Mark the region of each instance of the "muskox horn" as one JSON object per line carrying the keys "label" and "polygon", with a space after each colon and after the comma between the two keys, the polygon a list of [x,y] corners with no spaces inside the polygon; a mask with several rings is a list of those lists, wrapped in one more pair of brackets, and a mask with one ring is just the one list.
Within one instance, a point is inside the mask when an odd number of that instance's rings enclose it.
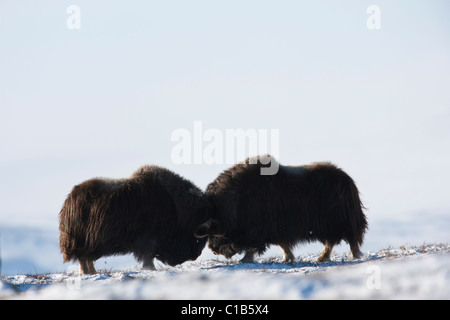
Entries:
{"label": "muskox horn", "polygon": [[205,237],[208,236],[209,231],[211,224],[211,220],[208,220],[208,221],[202,224],[198,227],[194,233],[194,235],[195,237],[200,239]]}
{"label": "muskox horn", "polygon": [[215,220],[212,220],[211,223],[210,232],[210,236],[218,238],[220,238],[224,237],[226,232],[225,231],[219,222]]}

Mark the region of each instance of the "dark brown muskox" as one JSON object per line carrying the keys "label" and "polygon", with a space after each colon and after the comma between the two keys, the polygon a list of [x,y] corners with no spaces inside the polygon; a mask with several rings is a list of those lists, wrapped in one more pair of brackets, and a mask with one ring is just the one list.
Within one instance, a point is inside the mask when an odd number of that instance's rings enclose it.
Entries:
{"label": "dark brown muskox", "polygon": [[143,262],[143,268],[155,269],[152,259],[156,258],[172,266],[188,260],[195,260],[201,253],[206,244],[208,227],[207,218],[207,203],[202,193],[193,183],[166,169],[156,166],[145,166],[135,171],[129,179],[114,179],[94,178],[74,187],[65,202],[59,215],[60,247],[65,262],[78,259],[80,266],[80,272],[84,274],[95,273],[94,261],[103,256],[133,253],[137,260]]}
{"label": "dark brown muskox", "polygon": [[235,165],[218,176],[216,180],[209,185],[205,193],[212,206],[212,220],[209,235],[209,247],[214,253],[225,255],[228,259],[235,254],[245,252],[242,262],[252,262],[256,253],[261,254],[272,244],[279,245],[284,253],[283,262],[292,262],[294,258],[291,248],[301,242],[320,241],[325,245],[325,249],[318,259],[321,262],[327,261],[334,246],[343,240],[350,244],[352,258],[358,258],[361,254],[359,248],[363,241],[363,237],[367,227],[367,222],[360,199],[358,190],[352,178],[331,163],[315,163],[303,166],[286,166],[280,165],[277,173],[273,175],[261,175],[260,168],[268,165],[261,164],[276,160],[269,156],[265,156],[270,158],[260,162],[253,159]]}

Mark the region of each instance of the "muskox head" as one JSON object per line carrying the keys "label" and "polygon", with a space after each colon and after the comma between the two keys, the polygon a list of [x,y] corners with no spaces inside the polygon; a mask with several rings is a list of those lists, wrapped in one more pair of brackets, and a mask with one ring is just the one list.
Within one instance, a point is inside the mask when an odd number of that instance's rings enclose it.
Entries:
{"label": "muskox head", "polygon": [[206,244],[210,227],[209,210],[209,204],[200,196],[189,210],[189,219],[179,221],[174,231],[165,235],[165,243],[161,244],[162,248],[156,255],[156,258],[161,261],[172,266],[180,264],[186,261],[194,261],[200,256]]}
{"label": "muskox head", "polygon": [[[266,166],[270,163],[277,161],[269,155],[247,159],[243,162],[235,165],[221,173],[214,181],[209,184],[205,192],[212,206],[211,215],[211,226],[208,238],[208,247],[216,254],[230,258],[237,253],[241,253],[251,248],[257,248],[259,251],[259,246],[255,247],[249,247],[255,242],[254,235],[249,229],[252,224],[251,218],[247,219],[245,212],[254,210],[251,208],[245,208],[242,205],[247,203],[245,198],[247,194],[254,194],[254,190],[258,190],[261,185],[267,184],[267,181],[271,181],[278,170],[278,162],[272,173],[266,172],[262,169],[273,169]],[[260,202],[265,200],[263,197]]]}
{"label": "muskox head", "polygon": [[241,253],[246,250],[241,248],[228,237],[229,235],[227,234],[223,224],[215,220],[211,220],[210,228],[208,238],[208,246],[214,254],[219,255],[224,255],[228,259],[236,254]]}
{"label": "muskox head", "polygon": [[165,263],[169,265],[174,266],[182,263],[186,261],[194,261],[201,255],[202,251],[206,244],[207,240],[207,234],[203,234],[204,230],[207,230],[207,222],[206,222],[196,227],[198,229],[191,234],[186,233],[179,237],[175,240],[168,243],[164,245],[165,249],[160,251],[156,256],[156,258]]}

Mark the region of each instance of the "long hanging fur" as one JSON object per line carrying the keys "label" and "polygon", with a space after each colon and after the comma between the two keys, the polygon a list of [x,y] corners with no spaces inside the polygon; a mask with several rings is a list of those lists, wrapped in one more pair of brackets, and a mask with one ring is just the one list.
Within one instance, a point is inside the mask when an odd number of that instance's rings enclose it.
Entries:
{"label": "long hanging fur", "polygon": [[[319,241],[332,246],[344,240],[355,250],[362,244],[367,224],[358,190],[352,178],[331,163],[317,163],[301,166],[286,166],[280,165],[278,173],[274,175],[260,175],[260,169],[263,165],[258,159],[257,163],[248,159],[243,163],[237,164],[219,175],[216,180],[209,185],[205,193],[212,204],[212,225],[209,238],[209,247],[216,253],[230,257],[235,254],[254,249],[261,255],[272,244],[288,248],[302,242]],[[214,234],[224,235],[219,237]],[[272,157],[272,161],[277,161]]]}
{"label": "long hanging fur", "polygon": [[140,262],[155,257],[164,262],[173,265],[189,260],[195,260],[200,254],[206,243],[206,239],[199,239],[193,236],[198,227],[207,220],[207,203],[201,191],[194,184],[169,170],[156,166],[143,166],[126,179],[116,179],[94,178],[75,186],[65,201],[59,215],[60,247],[64,262],[77,259],[93,261],[103,256],[133,253]]}

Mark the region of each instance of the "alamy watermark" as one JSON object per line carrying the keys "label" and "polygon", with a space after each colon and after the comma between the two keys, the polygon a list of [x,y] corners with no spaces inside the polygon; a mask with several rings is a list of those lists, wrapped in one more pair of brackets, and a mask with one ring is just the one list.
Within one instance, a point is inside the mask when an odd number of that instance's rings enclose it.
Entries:
{"label": "alamy watermark", "polygon": [[365,273],[370,274],[367,279],[366,284],[367,288],[370,290],[380,290],[381,288],[381,270],[379,266],[374,265],[372,266],[368,266]]}
{"label": "alamy watermark", "polygon": [[[261,168],[261,175],[273,175],[278,172],[279,164],[274,158],[279,159],[279,129],[226,129],[225,131],[215,128],[211,128],[204,130],[202,121],[194,121],[193,129],[180,128],[173,131],[171,135],[171,141],[176,142],[171,151],[171,159],[174,164],[205,164],[209,165],[218,164],[234,164],[248,157],[253,157],[259,154],[269,153],[271,157],[264,157],[259,160],[262,164],[271,166]],[[256,163],[256,158],[250,158],[250,163]]]}
{"label": "alamy watermark", "polygon": [[81,29],[81,10],[79,6],[75,5],[71,5],[67,7],[66,12],[66,13],[70,15],[68,16],[66,21],[66,25],[69,30],[77,30]]}
{"label": "alamy watermark", "polygon": [[78,266],[72,265],[66,269],[66,273],[69,274],[69,278],[65,280],[67,288],[72,290],[73,289],[81,289],[81,274],[79,270]]}
{"label": "alamy watermark", "polygon": [[381,28],[381,10],[379,6],[375,5],[371,5],[366,9],[366,13],[369,14],[369,15],[366,21],[366,25],[369,30],[380,30]]}

